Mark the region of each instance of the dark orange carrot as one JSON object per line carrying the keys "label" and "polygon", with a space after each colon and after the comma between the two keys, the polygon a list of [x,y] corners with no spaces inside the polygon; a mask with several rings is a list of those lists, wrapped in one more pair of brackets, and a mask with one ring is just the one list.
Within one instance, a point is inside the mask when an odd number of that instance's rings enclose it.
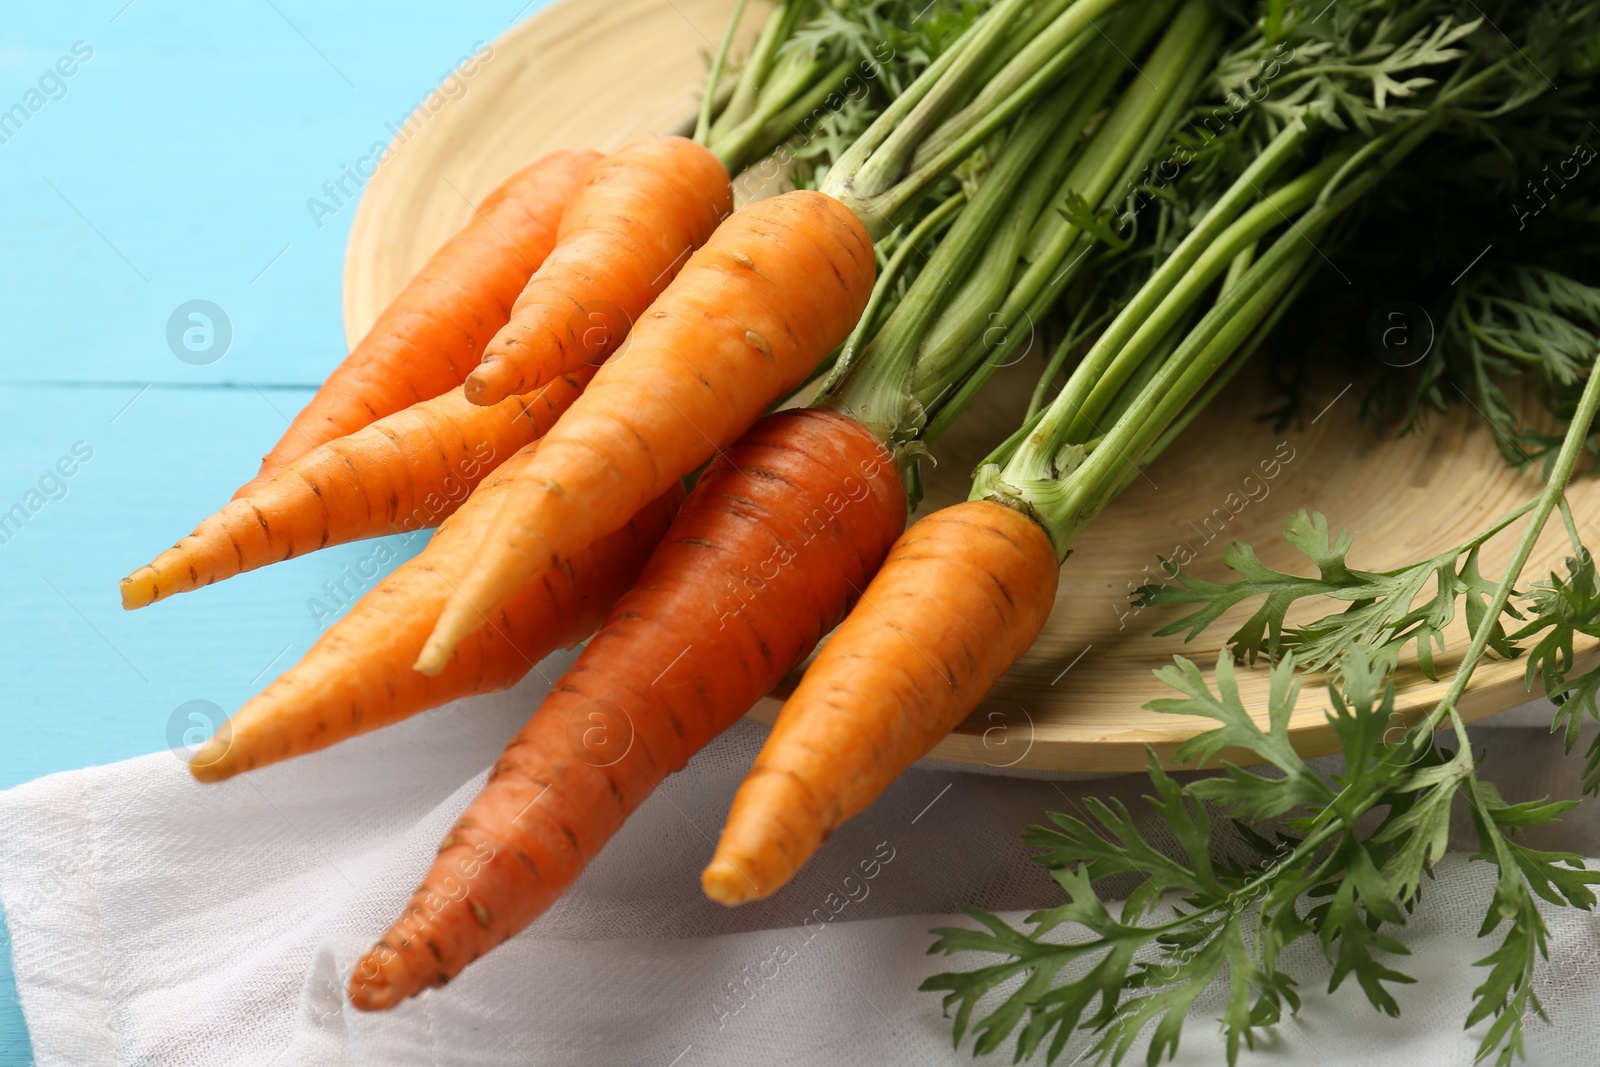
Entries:
{"label": "dark orange carrot", "polygon": [[601,159],[589,171],[562,216],[557,245],[518,296],[509,320],[486,347],[482,364],[467,377],[467,397],[475,403],[490,404],[529,390],[587,363],[597,366],[619,345],[631,326],[732,209],[732,186],[724,165],[707,149],[684,137],[662,137],[639,142]]}
{"label": "dark orange carrot", "polygon": [[714,856],[701,878],[706,895],[729,906],[767,896],[783,885],[842,822],[860,812],[918,758],[923,756],[976,707],[1003,672],[1030,646],[1050,614],[1057,584],[1058,562],[1049,537],[1039,525],[1019,511],[987,500],[963,503],[934,513],[913,524],[891,549],[886,562],[785,703],[760,755],[737,793]]}
{"label": "dark orange carrot", "polygon": [[629,348],[607,364],[551,432],[505,508],[473,571],[447,606],[417,665],[422,671],[437,669],[452,647],[522,586],[616,527],[666,488],[739,438],[772,402],[795,389],[848,333],[865,307],[876,269],[870,239],[858,219],[838,201],[818,193],[800,190],[744,207],[718,229],[633,329]]}
{"label": "dark orange carrot", "polygon": [[536,442],[506,461],[439,529],[422,553],[402,565],[353,605],[296,664],[245,705],[189,763],[195,778],[209,782],[317,750],[463,697],[494,691],[515,684],[534,664],[559,647],[569,647],[589,636],[634,580],[663,535],[684,493],[676,485],[621,528],[517,595],[489,625],[462,644],[443,672],[429,678],[409,669],[443,600],[472,562],[478,535],[497,510],[507,483],[538,447]]}
{"label": "dark orange carrot", "polygon": [[358,1009],[381,1009],[452,977],[474,959],[524,928],[562,892],[652,789],[734,721],[799,662],[843,613],[887,551],[904,522],[905,498],[899,474],[875,437],[849,418],[806,410],[770,416],[707,469],[637,582],[496,764],[483,790],[442,843],[437,858],[402,916],[355,969],[349,992]]}
{"label": "dark orange carrot", "polygon": [[348,436],[330,441],[294,460],[271,481],[202,522],[195,531],[120,582],[123,607],[131,609],[314,550],[359,539],[431,528],[450,515],[486,475],[524,446],[543,435],[580,394],[595,370],[585,367],[529,397],[515,397],[489,408],[468,404],[459,388],[388,416]]}
{"label": "dark orange carrot", "polygon": [[378,318],[364,338],[337,367],[263,460],[258,475],[234,493],[234,500],[252,494],[292,460],[323,443],[351,433],[383,417],[459,386],[481,358],[486,344],[509,319],[515,299],[555,245],[561,215],[585,172],[601,155],[589,150],[554,151],[512,176],[479,204],[467,225],[438,250]]}

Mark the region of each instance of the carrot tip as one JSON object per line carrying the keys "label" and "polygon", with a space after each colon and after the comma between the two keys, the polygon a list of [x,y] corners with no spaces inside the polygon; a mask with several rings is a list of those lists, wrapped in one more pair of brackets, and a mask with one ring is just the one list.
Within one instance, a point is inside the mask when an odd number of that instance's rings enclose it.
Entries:
{"label": "carrot tip", "polygon": [[199,781],[205,783],[217,783],[232,777],[239,769],[226,759],[231,747],[230,741],[224,737],[228,727],[224,726],[221,732],[209,740],[191,757],[188,765],[192,776]]}
{"label": "carrot tip", "polygon": [[748,902],[761,896],[757,888],[733,863],[717,858],[702,872],[702,888],[707,897],[714,901],[730,907]]}
{"label": "carrot tip", "polygon": [[122,607],[126,610],[133,610],[147,606],[156,600],[156,586],[148,574],[140,575],[149,568],[142,568],[119,581],[119,589]]}
{"label": "carrot tip", "polygon": [[447,602],[414,665],[414,669],[425,675],[434,676],[444,669],[457,646],[483,623],[483,616],[459,593]]}
{"label": "carrot tip", "polygon": [[494,380],[497,376],[486,372],[487,365],[481,365],[470,373],[463,384],[464,397],[471,403],[480,406],[491,406],[502,401],[512,394],[512,390],[508,383]]}
{"label": "carrot tip", "polygon": [[358,1010],[370,1012],[388,1010],[405,998],[397,988],[381,978],[369,982],[359,977],[360,971],[369,966],[371,956],[365,958],[357,965],[356,972],[351,978],[347,991],[351,1004]]}
{"label": "carrot tip", "polygon": [[[391,1009],[412,996],[419,994],[431,983],[427,981],[418,981],[403,955],[394,952],[381,942],[357,962],[347,985],[347,994],[353,1007],[362,1011],[373,1012]],[[372,973],[371,979],[363,976]]]}
{"label": "carrot tip", "polygon": [[442,651],[434,637],[430,638],[413,665],[414,670],[426,676],[434,676],[440,673],[448,660],[450,654],[449,650]]}

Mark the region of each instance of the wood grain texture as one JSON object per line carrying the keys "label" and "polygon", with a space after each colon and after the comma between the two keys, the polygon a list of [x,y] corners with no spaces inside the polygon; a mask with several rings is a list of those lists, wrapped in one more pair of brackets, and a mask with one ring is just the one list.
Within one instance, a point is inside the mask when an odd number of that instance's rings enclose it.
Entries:
{"label": "wood grain texture", "polygon": [[[1040,639],[969,720],[935,751],[932,757],[996,769],[1105,772],[1141,769],[1148,745],[1164,759],[1206,722],[1143,711],[1142,704],[1167,692],[1150,675],[1177,653],[1211,665],[1225,635],[1256,607],[1252,601],[1192,644],[1149,635],[1178,615],[1172,608],[1130,613],[1127,593],[1157,574],[1157,556],[1193,553],[1189,571],[1214,581],[1228,578],[1221,556],[1229,539],[1251,542],[1268,565],[1303,572],[1308,564],[1281,540],[1285,519],[1302,508],[1324,511],[1333,526],[1357,534],[1351,565],[1376,571],[1425,557],[1462,541],[1540,489],[1540,479],[1504,465],[1483,422],[1468,408],[1435,422],[1426,434],[1402,438],[1359,420],[1357,390],[1336,379],[1309,398],[1311,415],[1281,432],[1253,417],[1267,399],[1257,384],[1211,409],[1083,535],[1065,566],[1055,612]],[[563,145],[613,148],[637,137],[674,128],[692,110],[704,78],[703,55],[720,36],[733,0],[567,0],[495,41],[496,61],[468,95],[431,121],[370,182],[359,208],[346,258],[345,315],[352,344],[426,256],[467,219],[471,202],[539,153]],[[1038,367],[1037,345],[1002,374],[965,420],[935,447],[924,510],[964,499],[972,466],[1020,416]],[[1522,661],[1482,664],[1461,709],[1471,720],[1525,704]],[[1430,683],[1413,666],[1402,669],[1398,714],[1409,720],[1436,703],[1468,639],[1459,619],[1438,662],[1445,680]],[[1308,685],[1290,728],[1297,746],[1306,755],[1334,751],[1325,692]],[[1559,565],[1567,543],[1554,523],[1535,551],[1524,585]],[[1264,715],[1267,673],[1260,668],[1239,672],[1243,700]],[[1573,508],[1584,526],[1600,506],[1600,485],[1588,479],[1572,489]],[[1521,526],[1483,551],[1484,574],[1499,575]],[[752,713],[770,722],[780,704],[769,698]],[[1303,621],[1339,606],[1328,603],[1290,621]],[[1598,651],[1592,642],[1579,653],[1589,659]]]}

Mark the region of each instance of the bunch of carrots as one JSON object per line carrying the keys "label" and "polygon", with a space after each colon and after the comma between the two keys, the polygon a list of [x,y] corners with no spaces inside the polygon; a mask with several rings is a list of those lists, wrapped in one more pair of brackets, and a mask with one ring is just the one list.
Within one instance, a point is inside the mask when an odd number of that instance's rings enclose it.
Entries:
{"label": "bunch of carrots", "polygon": [[[1205,163],[1192,204],[1166,204],[1138,241],[1121,240],[1107,222],[1182,135],[1192,108],[1238,66],[1225,17],[1207,0],[995,0],[989,4],[856,2],[861,23],[898,44],[890,61],[829,19],[820,0],[782,0],[735,76],[718,53],[694,136],[652,138],[611,153],[556,151],[509,178],[407,286],[292,424],[229,504],[121,584],[129,609],[332,544],[438,525],[425,550],[390,574],[192,758],[193,775],[209,783],[318,749],[462,697],[508,687],[553,650],[588,643],[492,768],[484,788],[443,841],[411,902],[350,977],[352,1003],[380,1010],[448,979],[538,918],[655,788],[773,688],[839,626],[790,699],[738,797],[702,883],[710,898],[732,905],[776,892],[842,821],[859,812],[968,714],[1035,638],[1051,610],[1071,538],[1205,405],[1304,284],[1313,240],[1429,133],[1424,112],[1356,146],[1336,108],[1286,118],[1268,141]],[[1041,402],[1071,354],[1081,357],[1063,390],[999,448],[966,502],[905,525],[919,493],[916,460],[1014,354],[1023,329],[1061,309],[1072,323],[1039,383]],[[811,185],[733,210],[732,178],[798,136]],[[1341,100],[1342,57],[1306,49],[1299,74]],[[1400,79],[1459,56],[1448,31],[1387,72]],[[634,740],[622,755],[588,748],[587,722],[627,722]],[[826,371],[809,406],[768,413]],[[441,486],[463,477],[474,489],[453,513]],[[836,133],[837,151],[819,152],[813,118]]]}

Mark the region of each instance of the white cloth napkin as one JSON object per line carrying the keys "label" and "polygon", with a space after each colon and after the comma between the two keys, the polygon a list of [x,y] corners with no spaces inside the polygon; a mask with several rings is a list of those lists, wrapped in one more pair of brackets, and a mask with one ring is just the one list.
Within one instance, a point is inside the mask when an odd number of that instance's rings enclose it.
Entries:
{"label": "white cloth napkin", "polygon": [[[454,981],[382,1016],[353,1012],[341,995],[352,965],[406,899],[447,828],[478,789],[486,769],[545,689],[537,674],[512,693],[460,703],[324,753],[204,788],[168,753],[57,775],[0,793],[0,897],[10,929],[18,989],[40,1067],[119,1065],[530,1065],[971,1064],[970,1043],[955,1051],[936,995],[916,991],[925,976],[976,959],[927,957],[930,927],[957,922],[958,902],[1019,915],[1060,898],[1017,837],[1024,827],[1091,794],[1137,798],[1143,777],[1069,783],[987,777],[940,767],[917,768],[837,836],[794,883],[769,901],[729,911],[702,899],[697,879],[735,787],[765,731],[742,723],[664,785],[549,914]],[[1352,982],[1331,997],[1320,991],[1314,946],[1299,945],[1287,965],[1305,981],[1306,1005],[1254,1059],[1261,1063],[1468,1065],[1482,1029],[1461,1029],[1488,944],[1474,937],[1490,889],[1485,865],[1450,857],[1404,938],[1415,954],[1401,965],[1420,981],[1398,992],[1404,1014],[1392,1020],[1371,1011]],[[1537,982],[1554,1024],[1532,1024],[1528,1060],[1538,1066],[1600,1063],[1600,918],[1567,910],[1551,913],[1552,957]],[[1575,766],[1541,729],[1496,730],[1491,772],[1508,798],[1575,791]],[[1197,1005],[1178,1063],[1223,1063],[1215,999]],[[1567,824],[1558,841],[1587,855],[1600,855],[1600,816]],[[874,878],[844,883],[877,856]],[[1077,1037],[1059,1062],[1069,1065],[1086,1042]]]}

